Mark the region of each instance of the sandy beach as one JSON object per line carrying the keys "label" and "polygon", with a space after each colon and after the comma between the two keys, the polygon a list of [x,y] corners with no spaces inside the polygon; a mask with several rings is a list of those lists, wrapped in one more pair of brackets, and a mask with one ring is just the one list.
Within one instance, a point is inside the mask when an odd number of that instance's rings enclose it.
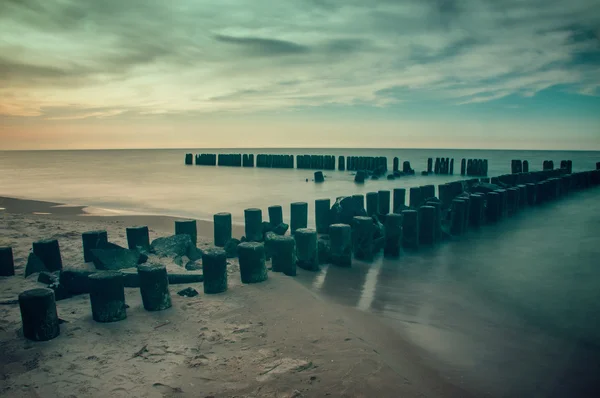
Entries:
{"label": "sandy beach", "polygon": [[[0,202],[0,244],[14,247],[16,277],[0,277],[0,348],[3,353],[0,363],[0,394],[9,397],[180,397],[304,397],[323,396],[376,397],[469,396],[465,392],[424,365],[424,360],[407,343],[400,341],[372,316],[321,299],[292,278],[270,272],[268,282],[254,285],[241,285],[236,258],[229,261],[229,290],[223,294],[204,295],[201,284],[171,286],[172,308],[159,312],[148,312],[143,309],[138,289],[126,288],[127,320],[102,325],[91,319],[89,295],[81,295],[56,302],[59,316],[63,321],[59,338],[46,342],[30,342],[22,337],[18,304],[11,304],[22,290],[40,286],[36,274],[23,278],[24,266],[33,241],[44,238],[58,238],[65,266],[84,266],[81,245],[81,233],[88,230],[106,229],[111,242],[126,245],[125,226],[142,224],[150,226],[151,239],[172,234],[174,220],[169,217],[147,216],[117,216],[109,217],[82,215],[82,208],[65,206],[44,202],[2,198]],[[209,222],[199,222],[199,248],[210,245],[213,225]],[[196,298],[181,297],[175,292],[190,286],[201,292]]]}

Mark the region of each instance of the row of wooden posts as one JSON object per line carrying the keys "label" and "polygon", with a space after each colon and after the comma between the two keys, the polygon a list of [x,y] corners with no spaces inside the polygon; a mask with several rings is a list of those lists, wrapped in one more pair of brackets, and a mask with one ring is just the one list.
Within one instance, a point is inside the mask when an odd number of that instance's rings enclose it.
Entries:
{"label": "row of wooden posts", "polygon": [[[529,162],[526,160],[511,160],[511,173],[515,174],[524,172],[525,173],[529,172]],[[572,160],[561,160],[560,165],[560,169],[564,169],[566,173],[571,174],[572,172]],[[543,160],[543,166],[542,170],[546,171],[547,170],[554,170],[554,162],[551,160]]]}

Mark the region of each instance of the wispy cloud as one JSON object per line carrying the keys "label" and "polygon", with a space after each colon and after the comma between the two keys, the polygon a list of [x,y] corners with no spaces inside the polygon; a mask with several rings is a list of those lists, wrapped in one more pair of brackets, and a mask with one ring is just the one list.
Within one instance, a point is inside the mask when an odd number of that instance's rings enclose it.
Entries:
{"label": "wispy cloud", "polygon": [[[229,111],[250,112],[332,104],[384,106],[410,102],[415,94],[453,104],[469,104],[493,101],[514,94],[529,96],[556,85],[582,95],[598,95],[600,84],[600,14],[596,0],[445,0],[377,0],[370,2],[356,0],[254,1],[229,0],[209,3],[186,0],[173,3],[160,0],[103,1],[7,0],[0,3],[0,114],[47,118],[52,120],[191,112],[205,113]],[[106,106],[108,111],[94,110]]]}

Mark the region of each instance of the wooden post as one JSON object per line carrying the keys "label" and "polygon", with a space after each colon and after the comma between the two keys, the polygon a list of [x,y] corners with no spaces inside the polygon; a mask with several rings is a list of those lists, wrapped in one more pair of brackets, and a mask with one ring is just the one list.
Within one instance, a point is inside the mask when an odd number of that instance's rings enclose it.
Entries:
{"label": "wooden post", "polygon": [[434,244],[436,240],[435,223],[435,215],[436,211],[435,207],[426,205],[420,207],[419,212],[419,243],[422,244],[429,245]]}
{"label": "wooden post", "polygon": [[393,160],[393,172],[395,172],[399,171],[399,159],[398,157],[394,157]]}
{"label": "wooden post", "polygon": [[291,204],[291,215],[290,226],[291,234],[293,235],[297,229],[303,228],[307,228],[308,207],[308,203],[304,202],[295,202]]}
{"label": "wooden post", "polygon": [[403,219],[401,214],[392,213],[387,216],[385,220],[385,233],[384,256],[389,257],[396,257],[400,255],[400,250],[402,243],[402,223]]}
{"label": "wooden post", "polygon": [[318,258],[317,230],[309,228],[300,228],[295,231],[294,237],[296,241],[297,265],[301,268],[312,271],[316,271],[319,269]]}
{"label": "wooden post", "polygon": [[502,189],[499,189],[495,191],[499,194],[499,217],[502,218],[506,217],[507,213],[507,205],[508,203],[507,198],[507,194],[506,190]]}
{"label": "wooden post", "polygon": [[484,203],[485,199],[484,196],[478,194],[476,195],[471,195],[470,199],[469,224],[474,227],[479,227],[483,224],[484,210]]}
{"label": "wooden post", "polygon": [[273,228],[283,223],[283,220],[282,207],[278,205],[276,205],[268,207],[269,222]]}
{"label": "wooden post", "polygon": [[418,214],[417,210],[410,209],[402,211],[402,246],[406,249],[418,249],[419,245],[419,225]]}
{"label": "wooden post", "polygon": [[224,247],[229,240],[231,239],[232,235],[232,218],[230,213],[226,212],[216,213],[213,217],[214,227],[214,245],[218,247]]}
{"label": "wooden post", "polygon": [[388,190],[380,190],[377,195],[378,199],[378,214],[385,215],[389,214],[390,212],[390,191]]}
{"label": "wooden post", "polygon": [[340,155],[338,159],[338,170],[341,171],[345,171],[345,160],[344,156]]}
{"label": "wooden post", "polygon": [[12,247],[0,247],[0,276],[14,276],[14,260],[13,256]]}
{"label": "wooden post", "polygon": [[487,201],[486,214],[487,220],[490,222],[496,222],[500,220],[500,195],[496,192],[488,192],[486,196]]}
{"label": "wooden post", "polygon": [[378,193],[376,192],[368,192],[366,195],[366,211],[368,216],[376,215],[379,211],[378,207],[379,203]]}
{"label": "wooden post", "polygon": [[402,210],[403,210],[405,205],[406,189],[402,188],[395,188],[397,189],[393,189],[393,205],[394,213],[399,214],[400,214]]}
{"label": "wooden post", "polygon": [[454,158],[452,158],[451,160],[450,158],[449,167],[449,173],[447,174],[453,175],[454,167]]}
{"label": "wooden post", "polygon": [[332,264],[344,267],[350,267],[352,260],[352,241],[351,226],[347,224],[332,224],[329,229],[330,243],[330,260]]}
{"label": "wooden post", "polygon": [[316,183],[320,183],[324,182],[324,178],[323,173],[322,171],[316,171],[314,174],[314,182]]}
{"label": "wooden post", "polygon": [[410,200],[409,203],[410,207],[414,209],[418,209],[421,205],[423,200],[421,191],[421,187],[411,187],[409,191]]}
{"label": "wooden post", "polygon": [[224,292],[228,289],[227,266],[227,255],[224,249],[218,248],[210,248],[212,249],[205,250],[202,256],[202,264],[204,280],[203,279],[204,294],[215,294]]}
{"label": "wooden post", "polygon": [[370,261],[373,257],[374,253],[373,246],[373,221],[371,217],[355,216],[353,218],[352,233],[354,256],[359,259]]}
{"label": "wooden post", "polygon": [[296,245],[294,237],[290,236],[280,236],[278,235],[271,238],[270,243],[270,249],[272,257],[272,272],[282,272],[286,275],[291,276],[296,276]]}
{"label": "wooden post", "polygon": [[82,234],[82,239],[84,259],[85,262],[92,262],[93,258],[91,250],[101,248],[104,244],[108,243],[107,231],[102,230],[96,231],[87,231]]}
{"label": "wooden post", "polygon": [[169,289],[169,284],[166,267],[162,265],[152,264],[142,264],[138,266],[138,271],[142,300],[144,308],[148,311],[158,311],[167,309],[171,307],[171,299]]}
{"label": "wooden post", "polygon": [[[428,158],[427,163],[427,173],[430,174],[432,173],[433,161],[433,159],[432,158]],[[439,167],[439,162],[438,165]]]}
{"label": "wooden post", "polygon": [[185,234],[189,235],[195,247],[197,244],[197,231],[196,220],[175,220],[175,234],[177,235],[181,234]]}
{"label": "wooden post", "polygon": [[351,196],[354,204],[354,206],[357,210],[364,209],[365,209],[365,199],[364,195],[360,194],[355,194]]}
{"label": "wooden post", "polygon": [[54,239],[50,240],[41,240],[33,243],[33,252],[44,264],[47,269],[52,272],[62,270],[62,259],[61,255],[58,241]]}
{"label": "wooden post", "polygon": [[463,177],[466,173],[466,160],[463,158],[461,161],[461,174]]}
{"label": "wooden post", "polygon": [[245,221],[245,231],[246,239],[249,241],[259,242],[263,240],[262,212],[261,209],[254,208],[244,209]]}
{"label": "wooden post", "polygon": [[90,291],[90,299],[93,318],[96,322],[114,322],[122,320],[127,317],[126,310],[124,288],[124,280],[122,272],[109,271],[105,272],[95,273],[88,276]]}
{"label": "wooden post", "polygon": [[434,230],[435,232],[435,242],[441,242],[442,238],[442,231],[441,227],[442,219],[442,206],[441,202],[435,201],[430,201],[426,202],[426,206],[431,206],[435,208]]}
{"label": "wooden post", "polygon": [[56,308],[54,291],[46,288],[38,288],[22,292],[18,298],[22,321],[22,328],[24,337],[30,340],[37,341],[47,341],[57,337],[60,333],[59,320]]}
{"label": "wooden post", "polygon": [[451,225],[450,234],[457,236],[463,234],[465,229],[464,226],[466,215],[466,210],[467,202],[461,199],[454,199],[452,202]]}
{"label": "wooden post", "polygon": [[507,189],[507,197],[508,207],[507,212],[509,215],[513,215],[517,212],[518,208],[518,203],[519,195],[518,188],[511,188]]}
{"label": "wooden post", "polygon": [[260,283],[268,279],[267,270],[265,264],[265,251],[263,243],[253,242],[243,242],[238,246],[238,250],[240,270],[240,274],[242,283]]}
{"label": "wooden post", "polygon": [[130,227],[126,228],[126,233],[129,250],[135,250],[140,247],[146,250],[150,249],[149,231],[147,226],[139,226],[135,227]]}
{"label": "wooden post", "polygon": [[329,226],[330,222],[330,207],[331,209],[330,199],[317,199],[315,202],[315,220],[317,233],[322,234],[328,233]]}

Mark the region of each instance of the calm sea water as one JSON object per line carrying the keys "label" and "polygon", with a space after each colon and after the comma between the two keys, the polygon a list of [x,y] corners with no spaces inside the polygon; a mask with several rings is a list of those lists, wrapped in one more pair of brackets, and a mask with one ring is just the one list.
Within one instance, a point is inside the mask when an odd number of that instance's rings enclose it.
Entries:
{"label": "calm sea water", "polygon": [[[554,160],[556,166],[563,160],[573,160],[573,170],[593,169],[600,158],[600,152],[509,151],[389,149],[326,149],[212,150],[190,149],[183,150],[28,151],[0,152],[0,195],[43,200],[152,214],[169,215],[211,220],[214,213],[231,212],[235,222],[242,222],[244,208],[259,207],[265,216],[268,206],[277,204],[284,206],[284,218],[289,217],[289,204],[296,201],[307,201],[311,209],[315,199],[328,198],[380,190],[431,184],[437,185],[452,180],[460,179],[460,158],[489,158],[489,177],[510,172],[510,159],[524,159],[529,161],[531,170],[541,169],[544,160]],[[369,181],[363,185],[356,185],[350,172],[327,171],[325,184],[312,184],[313,170],[248,168],[201,166],[184,166],[185,152],[202,153],[255,153],[317,154],[367,156],[387,156],[391,171],[393,157],[399,157],[400,161],[409,160],[416,171],[426,170],[427,157],[449,157],[455,159],[455,176],[414,176],[391,181],[384,180]],[[309,223],[314,224],[314,209],[309,211]]]}
{"label": "calm sea water", "polygon": [[[324,267],[320,273],[301,272],[297,279],[319,295],[376,316],[393,329],[394,333],[380,336],[389,360],[403,353],[394,351],[396,337],[412,342],[442,376],[479,396],[508,397],[600,397],[600,249],[600,189],[596,188],[538,208],[528,210],[520,215],[427,250],[404,255],[398,260],[377,259],[369,264],[356,261],[351,269]],[[439,183],[460,179],[460,175],[407,177],[395,181],[379,180],[355,186],[351,172],[328,171],[324,185],[304,181],[314,172],[306,170],[251,169],[184,165],[184,153],[203,150],[124,150],[104,151],[0,152],[0,195],[44,200],[139,212],[210,219],[215,212],[229,211],[239,223],[243,218],[243,208],[261,207],[265,215],[268,205],[280,204],[289,218],[289,203],[306,200],[311,207],[314,200],[379,190]],[[544,160],[572,160],[574,171],[592,169],[600,158],[599,152],[405,150],[260,150],[267,153],[387,156],[391,164],[394,155],[409,161],[417,171],[425,170],[427,157],[453,157],[458,164],[461,158],[488,158],[490,176],[509,173],[511,159],[527,159],[532,170],[540,169]],[[258,153],[258,150],[206,151]]]}

